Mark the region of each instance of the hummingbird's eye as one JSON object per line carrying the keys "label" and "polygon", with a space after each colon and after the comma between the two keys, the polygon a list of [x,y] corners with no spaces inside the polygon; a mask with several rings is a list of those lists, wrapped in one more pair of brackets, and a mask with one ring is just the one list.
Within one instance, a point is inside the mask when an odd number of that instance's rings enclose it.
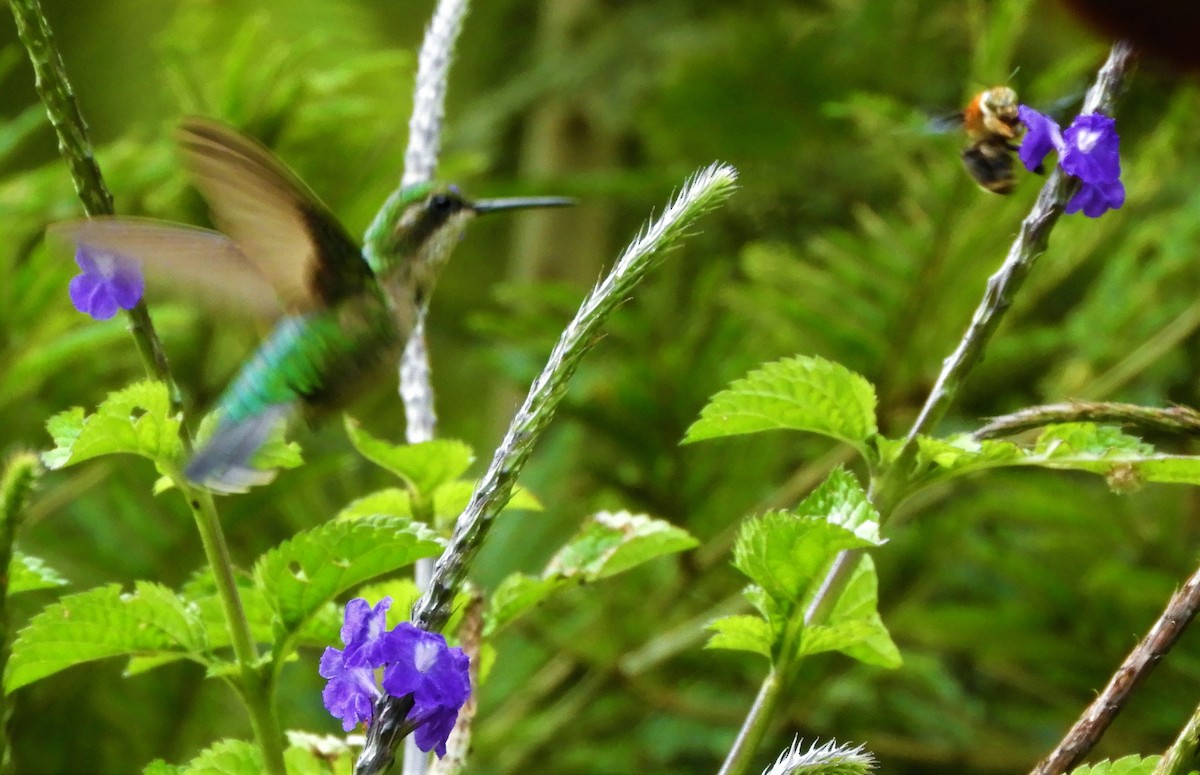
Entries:
{"label": "hummingbird's eye", "polygon": [[429,208],[432,213],[443,216],[449,215],[456,209],[457,201],[452,196],[445,194],[434,194],[429,201]]}

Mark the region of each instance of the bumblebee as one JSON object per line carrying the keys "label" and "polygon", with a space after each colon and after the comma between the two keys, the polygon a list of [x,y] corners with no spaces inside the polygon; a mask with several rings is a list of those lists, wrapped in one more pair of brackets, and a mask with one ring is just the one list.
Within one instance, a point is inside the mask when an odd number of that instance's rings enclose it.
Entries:
{"label": "bumblebee", "polygon": [[978,93],[960,114],[959,118],[971,144],[961,152],[962,160],[969,174],[984,190],[1005,195],[1012,193],[1016,183],[1013,153],[1019,149],[1018,142],[1025,131],[1019,120],[1017,95],[1014,90],[1006,86],[997,86]]}

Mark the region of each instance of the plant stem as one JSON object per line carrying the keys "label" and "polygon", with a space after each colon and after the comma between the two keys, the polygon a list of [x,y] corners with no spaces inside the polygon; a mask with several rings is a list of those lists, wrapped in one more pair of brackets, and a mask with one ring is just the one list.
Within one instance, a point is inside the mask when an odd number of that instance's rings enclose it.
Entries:
{"label": "plant stem", "polygon": [[[39,0],[10,0],[19,35],[28,53],[36,75],[36,88],[58,137],[60,151],[69,168],[79,197],[89,217],[114,213],[113,198],[104,181],[84,121]],[[192,511],[207,558],[212,570],[242,679],[242,689],[256,739],[262,751],[265,766],[272,775],[284,775],[282,737],[274,709],[271,682],[258,666],[259,654],[253,640],[236,585],[233,568],[211,493],[191,486],[177,471],[172,476]],[[129,328],[147,372],[167,386],[173,414],[182,412],[181,394],[171,375],[164,349],[143,301],[127,312]],[[180,437],[185,451],[192,451],[190,435],[181,422]]]}
{"label": "plant stem", "polygon": [[[700,214],[722,202],[733,191],[737,172],[727,165],[714,164],[694,176],[656,222],[647,227],[626,249],[606,278],[593,289],[561,336],[540,375],[534,381],[521,408],[516,413],[505,436],[456,525],[448,547],[437,562],[428,588],[413,607],[413,623],[431,632],[440,629],[449,617],[453,599],[493,522],[511,496],[514,485],[532,451],[549,424],[579,363],[595,344],[601,324],[630,296],[635,286],[659,263],[667,249],[676,243]],[[355,775],[376,775],[391,766],[408,703],[385,696],[377,705],[364,748],[356,764]]]}
{"label": "plant stem", "polygon": [[241,691],[248,710],[255,739],[261,750],[267,771],[273,775],[284,775],[283,740],[273,702],[273,684],[269,671],[259,666],[259,653],[252,636],[238,590],[232,562],[217,514],[212,494],[206,490],[191,487],[180,473],[172,471],[172,478],[186,498],[197,527],[205,554],[213,573],[214,581],[230,635],[232,649],[239,668]]}
{"label": "plant stem", "polygon": [[[19,527],[27,499],[41,471],[41,466],[35,454],[24,452],[15,454],[9,459],[0,482],[0,676],[4,673],[9,659],[12,640],[8,605],[10,570],[16,533]],[[9,726],[12,710],[12,696],[2,696],[0,700],[0,773],[7,775],[15,771],[9,737]]]}
{"label": "plant stem", "polygon": [[1200,746],[1200,707],[1198,707],[1176,741],[1164,756],[1154,771],[1153,775],[1186,775],[1194,770],[1194,766],[1197,762],[1197,751]]}
{"label": "plant stem", "polygon": [[[1059,775],[1074,767],[1096,744],[1136,687],[1171,649],[1200,608],[1200,569],[1198,569],[1172,597],[1163,612],[1146,635],[1130,653],[1104,689],[1085,711],[1056,748],[1031,771],[1031,775]],[[1189,730],[1197,723],[1194,715]]]}
{"label": "plant stem", "polygon": [[[897,468],[903,468],[915,457],[916,439],[921,434],[929,432],[946,413],[965,378],[977,363],[1038,257],[1046,250],[1049,236],[1070,197],[1078,189],[1079,181],[1066,175],[1056,166],[1041,190],[1029,215],[1024,219],[1017,237],[1000,269],[989,278],[984,295],[957,348],[944,362],[942,370],[921,411],[906,437],[897,457]],[[1113,116],[1117,96],[1122,92],[1136,59],[1134,51],[1127,42],[1119,41],[1113,45],[1108,58],[1086,96],[1080,114],[1099,112]]]}
{"label": "plant stem", "polygon": [[[957,349],[944,361],[942,370],[921,411],[893,460],[878,479],[872,481],[868,497],[875,506],[883,524],[906,495],[910,470],[915,461],[918,436],[929,431],[945,414],[967,374],[975,366],[1036,259],[1045,251],[1050,232],[1079,184],[1056,167],[1043,187],[1000,269],[989,279],[984,295]],[[1082,113],[1099,112],[1112,115],[1116,98],[1122,90],[1135,58],[1131,48],[1126,42],[1117,42],[1085,98]],[[746,745],[757,746],[764,726],[774,708],[769,685],[779,680],[774,669],[767,677],[721,770],[721,775],[735,775],[744,771],[754,750],[744,751]],[[834,561],[805,612],[805,625],[823,622],[851,579],[861,550],[842,551]]]}
{"label": "plant stem", "polygon": [[[38,0],[10,0],[19,36],[28,54],[36,75],[36,87],[58,139],[60,152],[68,166],[78,195],[88,217],[114,214],[113,198],[104,181],[95,157],[86,126],[47,21]],[[181,395],[171,376],[165,352],[144,302],[140,301],[126,313],[129,328],[147,373],[167,385],[173,413],[181,411]]]}
{"label": "plant stem", "polygon": [[1015,434],[1027,430],[1057,423],[1084,422],[1113,423],[1128,425],[1152,431],[1200,435],[1200,413],[1189,407],[1177,405],[1165,408],[1156,408],[1117,402],[1093,402],[1075,401],[1026,408],[1010,414],[996,417],[973,433],[975,439],[980,440]]}
{"label": "plant stem", "polygon": [[717,775],[740,775],[745,772],[765,735],[766,729],[777,705],[782,686],[781,673],[773,666],[762,683],[753,705]]}
{"label": "plant stem", "polygon": [[[896,507],[906,496],[911,467],[915,462],[918,436],[927,432],[944,416],[964,379],[979,360],[1037,258],[1045,251],[1050,233],[1079,182],[1066,176],[1056,167],[1041,190],[1030,213],[1025,219],[1004,263],[988,281],[983,297],[967,329],[955,350],[943,363],[943,368],[920,413],[892,461],[871,485],[869,497],[879,513],[881,522],[886,522]],[[1112,116],[1117,98],[1123,89],[1137,57],[1128,43],[1120,41],[1115,44],[1085,98],[1082,113],[1101,112]],[[826,611],[841,594],[850,574],[834,575],[844,566],[838,561],[810,604],[810,612]]]}

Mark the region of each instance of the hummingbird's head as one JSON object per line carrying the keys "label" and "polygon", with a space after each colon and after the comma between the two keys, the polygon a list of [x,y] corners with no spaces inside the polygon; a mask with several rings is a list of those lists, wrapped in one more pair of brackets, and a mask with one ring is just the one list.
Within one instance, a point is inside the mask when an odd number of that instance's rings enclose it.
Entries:
{"label": "hummingbird's head", "polygon": [[519,197],[470,201],[455,186],[426,183],[407,187],[401,191],[402,210],[392,234],[396,255],[410,257],[412,268],[420,275],[435,276],[461,238],[468,222],[476,216],[506,210],[542,207],[554,207],[574,204],[574,200],[558,197]]}

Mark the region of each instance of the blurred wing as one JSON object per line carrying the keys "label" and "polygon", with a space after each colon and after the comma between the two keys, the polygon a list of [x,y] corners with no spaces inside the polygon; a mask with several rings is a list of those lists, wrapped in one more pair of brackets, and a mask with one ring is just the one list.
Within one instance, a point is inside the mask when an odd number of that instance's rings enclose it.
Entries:
{"label": "blurred wing", "polygon": [[282,314],[283,308],[271,282],[256,265],[247,260],[233,241],[220,233],[188,226],[146,219],[99,217],[55,223],[46,230],[49,239],[71,243],[95,251],[112,253],[136,262],[144,269],[149,280],[160,285],[191,290],[203,301],[215,306],[228,307],[258,315],[274,317]]}
{"label": "blurred wing", "polygon": [[930,117],[926,126],[926,133],[931,134],[944,134],[962,131],[964,124],[965,117],[963,111],[956,112]]}
{"label": "blurred wing", "polygon": [[176,133],[194,182],[207,199],[219,227],[235,241],[245,256],[267,276],[286,307],[301,311],[328,305],[361,291],[375,280],[357,245],[344,228],[298,177],[259,143],[223,125],[198,118],[188,118]]}

